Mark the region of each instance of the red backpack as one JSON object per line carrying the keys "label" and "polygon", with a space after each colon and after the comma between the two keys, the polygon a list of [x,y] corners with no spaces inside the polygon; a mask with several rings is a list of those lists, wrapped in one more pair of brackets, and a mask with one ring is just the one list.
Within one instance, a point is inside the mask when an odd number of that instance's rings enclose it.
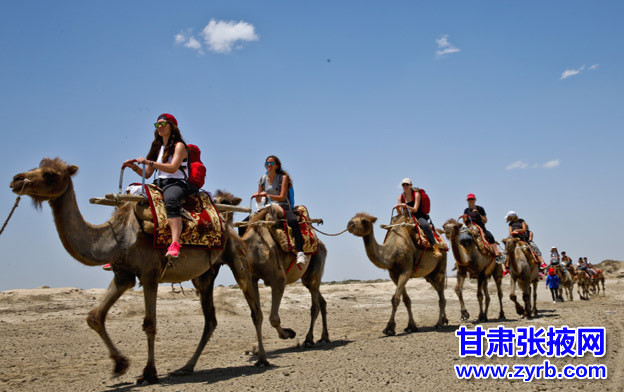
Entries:
{"label": "red backpack", "polygon": [[[420,194],[421,198],[420,203],[420,208],[422,212],[427,216],[430,212],[430,201],[429,197],[423,188],[413,188],[412,191],[412,197],[414,201],[415,199],[415,194],[417,190]],[[401,193],[401,202],[405,204],[405,195]]]}
{"label": "red backpack", "polygon": [[188,157],[189,169],[188,171],[189,175],[188,182],[194,186],[198,189],[202,188],[205,182],[206,170],[205,165],[201,161],[200,154],[201,156],[201,151],[198,146],[191,144],[187,144]]}

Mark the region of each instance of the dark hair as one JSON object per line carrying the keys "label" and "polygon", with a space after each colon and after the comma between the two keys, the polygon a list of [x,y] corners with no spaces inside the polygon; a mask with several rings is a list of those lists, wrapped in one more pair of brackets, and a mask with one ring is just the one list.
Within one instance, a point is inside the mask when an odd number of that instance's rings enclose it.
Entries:
{"label": "dark hair", "polygon": [[[163,163],[166,163],[169,157],[173,155],[175,151],[175,147],[178,142],[182,142],[186,148],[186,144],[183,139],[180,131],[177,125],[176,125],[171,122],[167,121],[167,122],[172,128],[171,134],[168,140],[168,142],[164,149],[162,160]],[[146,159],[154,161],[158,158],[159,151],[163,144],[163,140],[156,129],[154,132],[154,141],[153,141]]]}
{"label": "dark hair", "polygon": [[281,174],[288,176],[289,182],[288,187],[292,186],[293,183],[292,178],[286,171],[282,169],[282,165],[280,160],[277,156],[273,155],[269,155],[265,160],[265,163],[268,159],[272,158],[275,161],[277,166],[276,169],[276,173]]}

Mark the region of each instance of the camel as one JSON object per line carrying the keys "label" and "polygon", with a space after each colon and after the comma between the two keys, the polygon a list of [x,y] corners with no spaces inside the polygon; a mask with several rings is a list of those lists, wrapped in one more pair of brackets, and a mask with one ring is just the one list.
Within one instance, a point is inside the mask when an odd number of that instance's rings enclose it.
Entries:
{"label": "camel", "polygon": [[576,272],[577,284],[577,292],[581,300],[589,300],[590,289],[591,283],[591,279],[587,273],[587,272],[580,270]]}
{"label": "camel", "polygon": [[[463,285],[468,273],[469,275],[477,277],[477,296],[480,310],[479,314],[478,321],[488,321],[487,315],[490,302],[490,298],[487,285],[487,281],[489,277],[493,277],[497,290],[499,302],[499,320],[505,320],[502,301],[503,294],[502,285],[502,266],[497,262],[493,256],[484,254],[480,251],[473,239],[472,235],[460,238],[460,230],[463,225],[454,219],[449,219],[443,226],[445,234],[451,243],[451,248],[456,261],[457,271],[457,283],[455,289],[460,302],[461,312],[461,320],[468,320],[470,316],[465,306],[463,298]],[[483,306],[483,300],[485,294],[485,309]]]}
{"label": "camel", "polygon": [[[511,271],[511,279],[510,298],[514,303],[518,314],[529,319],[537,315],[538,310],[536,306],[537,292],[537,287],[539,279],[539,269],[537,264],[532,259],[531,261],[520,245],[521,240],[513,237],[510,237],[502,240],[504,244]],[[516,282],[522,291],[524,307],[520,305],[515,294],[515,290]],[[533,302],[531,305],[531,287],[532,286]]]}
{"label": "camel", "polygon": [[[271,311],[269,319],[272,326],[277,330],[278,336],[282,339],[291,339],[296,336],[296,332],[289,328],[282,328],[279,313],[279,309],[286,285],[291,284],[300,279],[305,287],[310,291],[312,302],[310,313],[311,319],[309,330],[303,343],[304,347],[311,347],[315,344],[313,332],[315,322],[320,310],[322,319],[322,334],[319,342],[330,342],[327,327],[326,302],[319,290],[322,278],[327,251],[325,245],[319,240],[318,253],[311,256],[304,265],[294,265],[295,254],[284,252],[271,233],[275,229],[262,225],[253,225],[253,223],[261,221],[268,217],[271,221],[275,222],[275,217],[283,220],[281,208],[273,204],[270,208],[265,208],[251,218],[249,226],[242,238],[247,250],[247,254],[252,273],[251,285],[257,291],[259,278],[263,280],[265,284],[271,287]],[[234,197],[226,192],[218,191],[215,195],[215,201],[222,204],[231,204]],[[226,217],[231,224],[233,217],[230,212]]]}
{"label": "camel", "polygon": [[563,301],[563,294],[565,290],[568,301],[573,301],[573,291],[574,279],[569,269],[564,267],[560,264],[555,264],[557,265],[552,265],[560,281],[560,285],[558,291],[558,299]]}
{"label": "camel", "polygon": [[[444,295],[446,264],[446,251],[441,256],[435,257],[431,249],[424,250],[415,246],[410,234],[410,228],[398,226],[392,227],[387,234],[383,244],[379,245],[375,240],[373,226],[377,218],[365,213],[357,213],[348,223],[347,228],[349,232],[363,239],[367,255],[371,262],[379,268],[388,270],[390,277],[396,285],[396,289],[391,301],[392,311],[390,319],[382,332],[389,336],[395,335],[395,315],[401,296],[406,307],[409,319],[408,324],[404,331],[409,333],[418,331],[411,309],[411,300],[405,287],[410,278],[424,277],[437,291],[439,299],[439,317],[435,325],[436,329],[449,323],[445,311],[446,301]],[[412,223],[408,218],[401,216],[392,223]]]}
{"label": "camel", "polygon": [[604,275],[600,269],[594,269],[597,273],[591,278],[590,283],[590,288],[589,288],[593,295],[594,294],[599,294],[600,292],[600,283],[602,283],[602,287],[603,293],[604,295],[605,289],[604,282],[605,280]]}
{"label": "camel", "polygon": [[147,363],[137,383],[155,383],[159,381],[155,364],[154,345],[156,333],[156,305],[158,284],[191,280],[198,292],[204,317],[204,328],[198,345],[193,355],[186,365],[173,374],[178,375],[192,373],[197,361],[217,324],[213,299],[214,280],[221,266],[226,263],[231,269],[250,307],[259,345],[258,365],[269,366],[262,342],[261,328],[262,315],[258,296],[253,289],[250,270],[245,255],[244,246],[236,235],[232,227],[227,226],[224,250],[203,250],[190,247],[183,250],[174,268],[167,268],[161,278],[164,250],[152,247],[152,237],[142,231],[130,203],[122,204],[110,220],[100,225],[93,225],[85,221],[80,212],[75,198],[74,187],[71,177],[78,171],[78,166],[67,164],[58,158],[52,159],[44,158],[38,168],[15,175],[10,185],[14,192],[30,196],[38,209],[44,201],[48,201],[53,213],[55,224],[62,244],[72,257],[87,266],[100,266],[111,263],[114,276],[100,304],[89,312],[86,321],[91,328],[96,331],[107,347],[114,364],[114,376],[126,374],[130,362],[114,345],[105,328],[106,317],[109,310],[125,291],[133,287],[137,278],[144,288],[145,312],[143,329],[147,336],[148,350]]}

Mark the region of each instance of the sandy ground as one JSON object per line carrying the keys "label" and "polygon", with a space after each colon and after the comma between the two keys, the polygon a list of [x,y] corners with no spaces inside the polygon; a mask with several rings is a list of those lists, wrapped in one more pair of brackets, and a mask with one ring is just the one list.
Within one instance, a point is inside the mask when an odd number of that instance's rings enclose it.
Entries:
{"label": "sandy ground", "polygon": [[[252,356],[246,353],[253,346],[254,334],[250,313],[239,289],[227,287],[216,287],[216,305],[219,324],[197,365],[195,375],[173,378],[168,373],[184,365],[196,347],[203,324],[197,297],[193,292],[172,293],[169,286],[161,286],[158,305],[158,332],[156,346],[156,362],[161,384],[136,387],[134,381],[141,373],[146,360],[146,340],[141,328],[143,311],[142,292],[138,289],[123,296],[110,313],[107,326],[114,341],[131,362],[128,374],[112,379],[112,363],[101,339],[86,325],[85,316],[104,294],[102,289],[48,288],[0,292],[0,391],[164,391],[335,390],[494,391],[521,390],[532,391],[624,391],[624,277],[621,273],[607,280],[606,295],[593,296],[591,300],[553,304],[544,283],[540,281],[538,307],[541,316],[530,321],[522,320],[514,313],[508,296],[509,278],[504,281],[504,308],[508,319],[502,325],[567,326],[605,326],[607,331],[607,354],[601,358],[586,356],[582,358],[550,359],[555,365],[604,364],[608,366],[608,380],[535,380],[531,383],[503,380],[457,380],[452,365],[463,363],[541,364],[545,358],[460,358],[458,354],[458,338],[453,334],[460,324],[459,304],[453,289],[456,278],[449,278],[446,294],[449,326],[442,329],[432,328],[438,317],[436,292],[422,279],[412,279],[408,285],[419,332],[386,337],[381,332],[390,316],[390,298],[394,289],[392,281],[324,284],[321,289],[328,304],[330,343],[306,349],[300,347],[308,327],[310,298],[304,286],[296,284],[287,288],[281,314],[283,325],[295,329],[299,335],[293,340],[280,340],[268,321],[269,289],[261,288],[264,316],[263,332],[265,345],[272,368],[255,368]],[[474,283],[467,281],[465,295],[472,321],[479,314]],[[397,333],[407,325],[407,315],[402,302],[397,313]],[[498,316],[498,305],[494,297],[489,313],[490,319]],[[502,324],[496,320],[481,325],[487,328]],[[320,338],[320,316],[315,331],[316,338]],[[463,324],[473,329],[475,324],[470,321]]]}

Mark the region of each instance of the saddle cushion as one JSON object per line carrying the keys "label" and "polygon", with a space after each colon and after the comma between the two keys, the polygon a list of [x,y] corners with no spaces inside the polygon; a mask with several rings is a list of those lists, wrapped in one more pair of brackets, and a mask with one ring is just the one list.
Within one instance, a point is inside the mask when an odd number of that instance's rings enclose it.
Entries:
{"label": "saddle cushion", "polygon": [[[425,249],[432,247],[423,230],[419,225],[417,220],[412,216],[412,219],[416,226],[411,230],[411,236],[415,243],[417,247]],[[445,241],[436,231],[437,230],[432,229],[434,237],[439,247],[440,251],[448,251],[449,247]]]}
{"label": "saddle cushion", "polygon": [[468,223],[468,231],[472,236],[475,243],[480,252],[481,253],[488,256],[495,257],[494,249],[493,248],[497,244],[490,244],[485,237],[485,235],[481,227],[475,224]]}
{"label": "saddle cushion", "polygon": [[[310,220],[308,211],[305,206],[296,206],[292,209],[298,219],[300,228],[304,241],[303,252],[307,255],[318,254],[318,238],[309,220]],[[274,237],[284,252],[297,253],[294,246],[295,242],[294,237],[292,233],[292,229],[288,226],[285,220],[283,224],[277,225],[276,229],[271,231],[274,235]],[[285,214],[282,209],[282,219],[285,219]]]}
{"label": "saddle cushion", "polygon": [[[226,227],[209,194],[203,191],[186,197],[183,204],[183,226],[180,240],[180,244],[184,246],[194,246],[206,249],[223,249],[225,241],[224,236]],[[152,184],[146,184],[145,189],[150,208],[153,225],[154,247],[159,248],[167,247],[171,242],[171,232],[168,224],[164,198],[161,189]],[[146,209],[141,210],[138,206],[135,210],[139,219],[147,218]]]}

